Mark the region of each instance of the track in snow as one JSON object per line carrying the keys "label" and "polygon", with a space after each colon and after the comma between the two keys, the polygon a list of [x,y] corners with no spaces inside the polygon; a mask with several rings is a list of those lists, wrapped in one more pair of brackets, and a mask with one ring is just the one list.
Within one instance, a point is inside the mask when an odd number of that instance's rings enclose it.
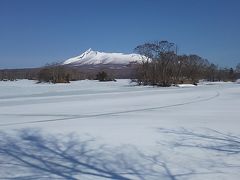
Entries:
{"label": "track in snow", "polygon": [[212,96],[205,98],[200,99],[186,102],[163,106],[158,106],[146,108],[142,108],[129,110],[112,112],[102,113],[97,114],[81,115],[67,115],[45,114],[0,114],[0,116],[4,116],[29,117],[47,117],[51,116],[56,117],[62,117],[62,118],[43,120],[29,121],[17,123],[8,123],[0,124],[0,127],[9,126],[19,125],[28,124],[43,123],[47,122],[51,122],[62,121],[79,119],[90,118],[98,117],[103,116],[109,116],[114,115],[125,114],[129,113],[146,111],[162,109],[167,108],[182,106],[195,103],[207,101],[211,100],[220,96],[220,94],[217,90],[216,93]]}

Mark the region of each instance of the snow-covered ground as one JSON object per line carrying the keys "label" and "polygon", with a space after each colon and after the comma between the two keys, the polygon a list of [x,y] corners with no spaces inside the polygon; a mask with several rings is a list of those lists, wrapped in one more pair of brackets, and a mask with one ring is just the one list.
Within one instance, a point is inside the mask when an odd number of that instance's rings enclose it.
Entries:
{"label": "snow-covered ground", "polygon": [[203,83],[198,86],[186,86],[163,88],[141,87],[131,85],[128,80],[119,80],[115,82],[78,81],[67,84],[37,84],[33,81],[21,80],[14,82],[0,82],[0,179],[93,179],[136,179],[157,180],[161,179],[180,180],[184,179],[238,180],[240,176],[240,84],[232,83]]}

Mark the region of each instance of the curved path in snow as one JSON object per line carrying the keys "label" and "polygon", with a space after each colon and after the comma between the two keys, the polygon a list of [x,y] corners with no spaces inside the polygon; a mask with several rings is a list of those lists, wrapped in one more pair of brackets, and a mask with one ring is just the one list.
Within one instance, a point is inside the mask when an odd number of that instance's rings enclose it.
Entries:
{"label": "curved path in snow", "polygon": [[[104,91],[94,92],[89,92],[81,94],[81,90],[76,94],[71,94],[71,88],[69,92],[57,93],[51,96],[52,93],[39,94],[26,96],[27,95],[5,98],[0,101],[0,107],[6,109],[18,111],[25,107],[25,114],[24,110],[19,113],[4,113],[0,111],[0,118],[14,119],[12,122],[0,122],[0,126],[10,126],[41,123],[62,121],[82,119],[93,118],[133,113],[156,110],[187,105],[212,100],[220,95],[219,91],[211,89],[206,91],[203,87],[181,88],[158,88],[160,89],[128,87],[116,92],[110,88]],[[72,113],[72,108],[65,108],[64,111],[55,111],[60,106],[70,105],[74,109],[80,109],[79,112]],[[86,103],[89,108],[84,110],[83,103]],[[26,121],[26,118],[32,118]],[[119,101],[121,105],[117,105]],[[57,112],[55,114],[51,111]],[[46,113],[47,110],[50,113]],[[100,109],[100,111],[95,111]]]}

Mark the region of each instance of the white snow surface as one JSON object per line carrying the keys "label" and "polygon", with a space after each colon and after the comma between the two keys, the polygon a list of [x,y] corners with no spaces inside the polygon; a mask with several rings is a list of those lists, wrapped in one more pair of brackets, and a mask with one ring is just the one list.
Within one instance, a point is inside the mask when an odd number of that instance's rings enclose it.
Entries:
{"label": "white snow surface", "polygon": [[195,85],[191,84],[178,84],[175,86],[180,87],[195,87]]}
{"label": "white snow surface", "polygon": [[37,84],[33,81],[20,80],[15,82],[0,82],[0,178],[5,179],[75,179],[94,180],[98,179],[155,180],[200,180],[204,179],[219,180],[239,180],[240,174],[240,84],[234,83],[202,83],[195,87],[187,86],[162,88],[135,86],[128,80],[117,80],[117,82],[101,82],[85,80],[72,82],[68,84]]}
{"label": "white snow surface", "polygon": [[126,65],[130,63],[140,63],[146,60],[147,58],[138,54],[132,54],[114,53],[110,53],[94,51],[91,48],[89,49],[80,55],[66,60],[63,63],[63,65],[69,65],[69,64],[77,66],[78,65],[89,65],[108,64],[117,64]]}

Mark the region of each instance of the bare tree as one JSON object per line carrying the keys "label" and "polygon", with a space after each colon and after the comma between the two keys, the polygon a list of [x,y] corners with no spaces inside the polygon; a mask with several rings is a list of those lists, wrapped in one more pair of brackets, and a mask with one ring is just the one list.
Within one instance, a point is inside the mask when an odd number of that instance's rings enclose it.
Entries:
{"label": "bare tree", "polygon": [[143,85],[151,84],[149,85],[170,86],[173,81],[171,75],[173,72],[171,66],[177,67],[173,64],[177,61],[176,50],[176,45],[167,41],[155,41],[157,42],[150,43],[146,43],[142,45],[137,46],[135,49],[136,52],[148,58],[148,60],[142,63],[139,70],[140,74],[138,74],[139,78],[139,84],[145,84]]}

